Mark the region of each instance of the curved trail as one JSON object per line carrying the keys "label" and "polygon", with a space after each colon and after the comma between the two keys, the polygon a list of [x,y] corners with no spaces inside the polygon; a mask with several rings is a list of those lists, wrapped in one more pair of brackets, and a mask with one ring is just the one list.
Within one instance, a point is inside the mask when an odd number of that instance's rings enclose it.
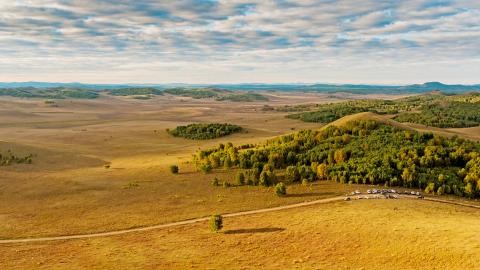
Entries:
{"label": "curved trail", "polygon": [[[85,234],[71,235],[47,237],[33,238],[11,239],[0,240],[0,244],[24,243],[37,242],[61,240],[68,240],[112,236],[136,232],[148,231],[158,229],[190,224],[201,222],[209,220],[209,217],[202,217],[193,219],[175,222],[157,225],[128,229],[105,232]],[[330,198],[322,199],[277,207],[232,213],[226,214],[222,214],[223,217],[232,217],[248,215],[269,212],[278,211],[287,209],[300,207],[343,200],[345,196],[339,196]]]}
{"label": "curved trail", "polygon": [[[106,232],[85,234],[71,235],[47,237],[33,238],[11,239],[0,240],[0,244],[28,243],[35,242],[81,239],[112,236],[136,232],[140,232],[172,227],[176,226],[192,224],[209,220],[209,217],[202,217],[193,219],[169,223],[157,225],[120,230]],[[223,217],[233,217],[249,215],[283,210],[307,206],[344,200],[345,196],[338,196],[336,197],[328,198],[282,206],[239,212],[226,214],[222,214]],[[424,200],[441,203],[451,204],[480,209],[480,205],[474,205],[458,202],[444,200],[433,198],[425,197]],[[408,199],[413,199],[417,197],[405,196],[404,195],[399,198]],[[355,200],[359,198],[350,197]]]}

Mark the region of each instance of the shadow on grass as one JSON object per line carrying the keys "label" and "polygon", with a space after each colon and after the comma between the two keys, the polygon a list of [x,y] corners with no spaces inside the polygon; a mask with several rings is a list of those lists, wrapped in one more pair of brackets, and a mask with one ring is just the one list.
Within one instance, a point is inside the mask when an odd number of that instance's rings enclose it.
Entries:
{"label": "shadow on grass", "polygon": [[321,192],[323,193],[317,192],[309,192],[307,193],[289,194],[288,194],[284,197],[307,197],[322,196],[326,197],[339,195],[333,192]]}
{"label": "shadow on grass", "polygon": [[270,233],[284,231],[285,229],[283,228],[271,227],[269,228],[259,228],[243,229],[231,230],[227,230],[222,233],[226,234],[238,234],[257,233]]}

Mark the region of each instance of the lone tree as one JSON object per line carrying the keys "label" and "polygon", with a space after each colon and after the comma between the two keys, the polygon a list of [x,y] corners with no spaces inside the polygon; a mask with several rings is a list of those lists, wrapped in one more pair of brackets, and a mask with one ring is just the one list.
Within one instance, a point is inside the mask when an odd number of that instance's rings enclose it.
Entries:
{"label": "lone tree", "polygon": [[279,183],[275,186],[275,194],[280,197],[285,196],[287,194],[286,189],[286,187],[284,183],[281,182]]}
{"label": "lone tree", "polygon": [[180,173],[179,172],[179,167],[176,165],[171,165],[170,168],[171,173],[176,174]]}
{"label": "lone tree", "polygon": [[221,215],[215,214],[216,215],[212,215],[210,219],[210,225],[211,229],[213,232],[217,232],[223,228],[223,218]]}
{"label": "lone tree", "polygon": [[239,172],[237,175],[237,184],[241,186],[245,184],[245,176],[243,172]]}

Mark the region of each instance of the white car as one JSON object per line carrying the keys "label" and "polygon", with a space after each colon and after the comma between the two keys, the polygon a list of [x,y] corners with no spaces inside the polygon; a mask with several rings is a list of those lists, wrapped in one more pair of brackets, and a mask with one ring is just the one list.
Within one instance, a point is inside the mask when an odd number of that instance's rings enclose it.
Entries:
{"label": "white car", "polygon": [[367,193],[370,194],[373,192],[371,190],[367,190]]}
{"label": "white car", "polygon": [[361,194],[361,193],[358,189],[357,191],[356,189],[355,194]]}

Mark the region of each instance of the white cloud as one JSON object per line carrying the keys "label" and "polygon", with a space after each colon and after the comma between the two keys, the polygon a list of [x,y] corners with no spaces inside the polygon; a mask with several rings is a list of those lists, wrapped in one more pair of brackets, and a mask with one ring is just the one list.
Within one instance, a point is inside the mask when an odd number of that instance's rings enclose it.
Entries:
{"label": "white cloud", "polygon": [[336,82],[402,82],[421,81],[426,69],[431,71],[428,78],[437,76],[436,80],[470,82],[478,80],[474,71],[468,70],[459,75],[455,68],[480,70],[480,11],[478,1],[421,1],[381,2],[372,0],[359,2],[354,0],[336,1],[311,0],[295,1],[192,0],[170,1],[88,0],[56,1],[50,0],[20,1],[0,0],[0,80],[40,80],[102,82],[138,81],[159,82],[181,81],[186,82],[239,82],[245,80],[271,82],[286,80],[312,82],[332,79]]}

